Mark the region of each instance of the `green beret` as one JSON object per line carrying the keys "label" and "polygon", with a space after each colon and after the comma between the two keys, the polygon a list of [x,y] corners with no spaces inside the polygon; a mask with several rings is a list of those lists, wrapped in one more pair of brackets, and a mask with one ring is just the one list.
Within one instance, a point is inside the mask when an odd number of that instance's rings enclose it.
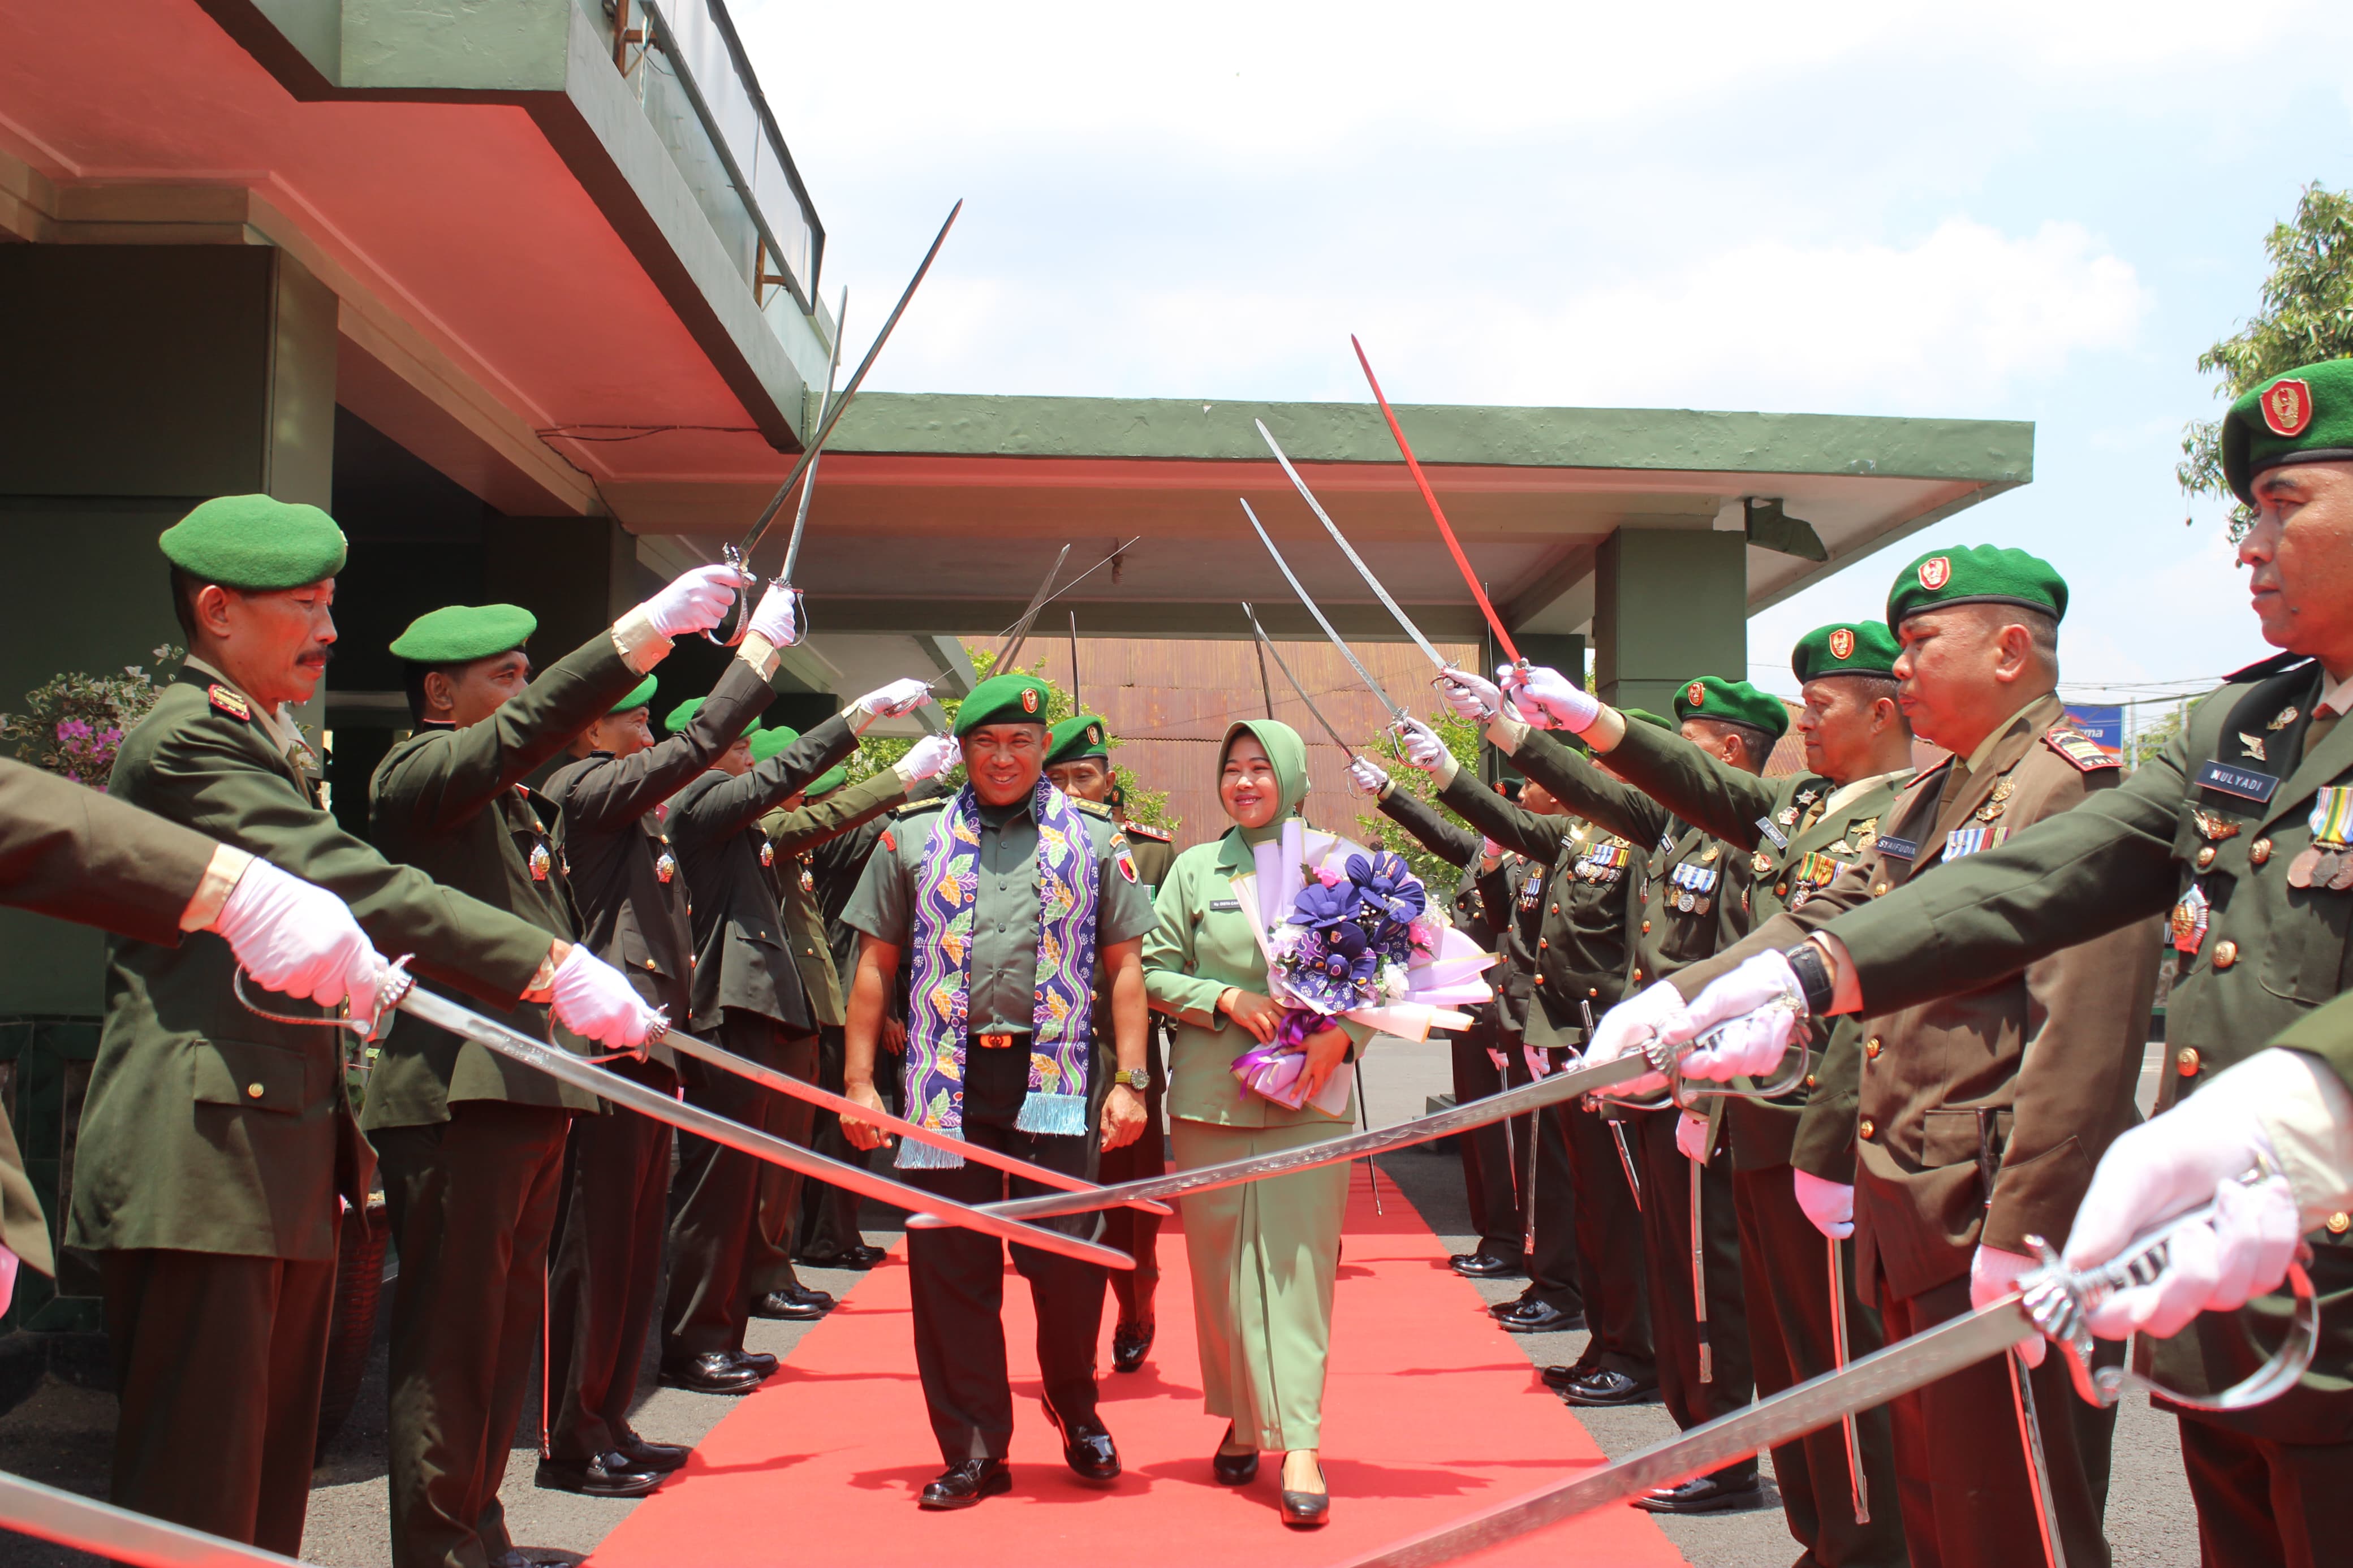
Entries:
{"label": "green beret", "polygon": [[[683,700],[672,709],[663,721],[665,730],[671,733],[681,732],[690,725],[705,700],[702,696]],[[755,719],[741,732],[746,736],[756,734],[761,731],[760,721]]]}
{"label": "green beret", "polygon": [[1016,672],[991,677],[980,682],[960,703],[953,734],[960,737],[983,725],[999,723],[1033,723],[1045,726],[1050,689],[1038,678]]}
{"label": "green beret", "polygon": [[1045,765],[1049,766],[1091,758],[1108,758],[1108,732],[1104,721],[1097,714],[1081,714],[1063,721],[1051,729]]}
{"label": "green beret", "polygon": [[649,673],[645,679],[608,710],[608,713],[617,714],[649,706],[658,687],[658,677]]}
{"label": "green beret", "polygon": [[1730,681],[1719,677],[1710,676],[1692,679],[1678,691],[1674,706],[1678,720],[1705,719],[1749,725],[1777,740],[1788,729],[1788,710],[1780,699],[1763,692],[1746,681]]}
{"label": "green beret", "polygon": [[805,798],[813,799],[822,796],[841,786],[847,781],[848,772],[846,765],[837,765],[811,782],[804,792]]}
{"label": "green beret", "polygon": [[2290,464],[2327,461],[2353,462],[2353,359],[2337,359],[2302,366],[2269,380],[2233,402],[2224,419],[2221,435],[2223,467],[2230,487],[2242,501],[2253,506],[2253,479],[2271,468]]}
{"label": "green beret", "polygon": [[160,536],[159,546],[172,564],[196,580],[242,590],[263,591],[299,587],[334,576],[344,566],[347,552],[344,535],[327,512],[310,505],[282,502],[269,495],[221,497],[204,501]]}
{"label": "green beret", "polygon": [[1980,603],[2010,604],[2043,612],[2056,620],[2063,617],[2069,594],[2064,580],[2048,563],[2021,550],[1984,545],[1933,552],[1915,560],[1901,573],[1889,592],[1885,623],[1895,629],[1910,616],[1951,605]]}
{"label": "green beret", "polygon": [[1792,669],[1801,685],[1822,676],[1850,674],[1891,677],[1901,647],[1890,630],[1881,623],[1836,623],[1812,630],[1798,642],[1791,654]]}
{"label": "green beret", "polygon": [[755,764],[774,757],[800,738],[798,731],[786,726],[778,726],[772,729],[759,729],[752,732],[751,758]]}
{"label": "green beret", "polygon": [[430,612],[413,620],[388,650],[396,658],[410,663],[432,665],[460,664],[504,654],[522,647],[536,628],[536,618],[531,612],[516,605],[502,604],[479,606],[452,605]]}
{"label": "green beret", "polygon": [[1676,727],[1666,719],[1649,710],[1638,708],[1627,708],[1620,710],[1622,718],[1629,721],[1643,722],[1664,730],[1672,730]]}

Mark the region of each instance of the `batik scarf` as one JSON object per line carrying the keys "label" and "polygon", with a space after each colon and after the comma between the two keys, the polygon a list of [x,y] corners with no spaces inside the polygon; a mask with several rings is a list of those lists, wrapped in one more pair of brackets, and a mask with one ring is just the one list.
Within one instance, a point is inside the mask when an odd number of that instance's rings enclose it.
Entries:
{"label": "batik scarf", "polygon": [[[1015,1125],[1029,1134],[1085,1134],[1099,904],[1098,869],[1087,821],[1071,799],[1041,778],[1029,804],[1038,826],[1037,883],[1040,905],[1029,1085]],[[923,853],[913,916],[910,1026],[903,1069],[907,1114],[927,1127],[962,1138],[972,939],[976,914],[981,826],[978,801],[967,784],[936,819]],[[896,1163],[899,1168],[955,1168],[964,1164],[961,1155],[902,1139]]]}

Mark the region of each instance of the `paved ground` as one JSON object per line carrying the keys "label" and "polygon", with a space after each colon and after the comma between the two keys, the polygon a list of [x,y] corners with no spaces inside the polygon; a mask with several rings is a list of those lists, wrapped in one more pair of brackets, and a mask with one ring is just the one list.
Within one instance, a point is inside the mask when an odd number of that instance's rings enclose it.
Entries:
{"label": "paved ground", "polygon": [[[2188,1566],[2197,1559],[2194,1521],[2181,1473],[2172,1423],[2137,1396],[2128,1398],[2116,1434],[2107,1531],[2119,1562]],[[359,1404],[316,1474],[304,1556],[325,1568],[376,1568],[386,1561],[382,1340]],[[54,1367],[33,1396],[0,1421],[0,1468],[94,1495],[103,1493],[114,1404],[96,1366]],[[577,1562],[634,1506],[534,1489],[530,1432],[512,1457],[504,1496],[515,1540],[552,1561]],[[1757,1512],[1703,1520],[1661,1521],[1690,1561],[1705,1568],[1782,1568],[1796,1553],[1777,1507]],[[1387,1201],[1410,1201],[1437,1233],[1462,1249],[1472,1246],[1457,1159],[1414,1150],[1381,1161]],[[1421,1113],[1426,1100],[1448,1089],[1445,1047],[1387,1042],[1367,1066],[1366,1097],[1376,1125]],[[654,1389],[633,1418],[640,1432],[656,1440],[692,1443],[728,1412],[729,1400]],[[1660,1406],[1578,1414],[1599,1444],[1616,1458],[1673,1435],[1673,1425]],[[79,1568],[99,1560],[0,1533],[0,1568]],[[1517,1342],[1538,1366],[1573,1361],[1583,1346],[1583,1333],[1521,1337]],[[755,1322],[750,1347],[788,1356],[803,1326]],[[810,1271],[807,1282],[840,1294],[854,1288],[860,1276]],[[1517,1294],[1517,1281],[1473,1286],[1491,1300]],[[895,1239],[877,1212],[868,1237],[879,1246]],[[653,1388],[650,1364],[642,1385]]]}

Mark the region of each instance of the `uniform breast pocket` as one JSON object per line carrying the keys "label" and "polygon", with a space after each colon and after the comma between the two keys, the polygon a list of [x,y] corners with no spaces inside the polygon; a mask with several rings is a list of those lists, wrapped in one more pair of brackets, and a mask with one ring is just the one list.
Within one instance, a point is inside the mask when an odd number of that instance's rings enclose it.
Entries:
{"label": "uniform breast pocket", "polygon": [[290,1115],[300,1113],[306,1106],[311,1067],[309,1054],[292,1047],[227,1039],[198,1041],[192,1049],[192,1098],[196,1103],[227,1106]]}
{"label": "uniform breast pocket", "polygon": [[[1924,1117],[1922,1165],[1931,1169],[1978,1162],[1981,1152],[1980,1112],[1973,1109],[1929,1110]],[[2006,1109],[1993,1110],[1991,1152],[1998,1158],[2006,1142],[2012,1122],[2011,1112]]]}
{"label": "uniform breast pocket", "polygon": [[[2275,995],[2318,1006],[2334,999],[2347,989],[2348,924],[2353,924],[2353,892],[2285,886],[2284,878],[2273,892],[2284,894],[2286,908],[2282,911],[2269,911],[2260,929],[2263,939],[2262,980],[2265,988]],[[2260,890],[2253,885],[2233,889],[2242,898]],[[2230,921],[2230,928],[2235,932],[2252,922]],[[2242,936],[2241,947],[2249,945]]]}
{"label": "uniform breast pocket", "polygon": [[616,945],[624,969],[634,974],[654,974],[669,977],[669,967],[655,952],[634,921],[624,919],[616,929]]}

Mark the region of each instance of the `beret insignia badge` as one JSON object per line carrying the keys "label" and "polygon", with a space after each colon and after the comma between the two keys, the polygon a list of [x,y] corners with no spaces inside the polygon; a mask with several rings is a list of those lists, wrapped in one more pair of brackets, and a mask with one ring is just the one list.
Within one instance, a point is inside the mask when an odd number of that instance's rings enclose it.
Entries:
{"label": "beret insignia badge", "polygon": [[1686,703],[1691,707],[1697,708],[1704,706],[1706,693],[1704,684],[1698,680],[1694,680],[1687,686],[1684,696]]}
{"label": "beret insignia badge", "polygon": [[1931,593],[1940,589],[1950,580],[1952,567],[1949,557],[1939,555],[1922,562],[1917,569],[1917,578],[1922,587]]}
{"label": "beret insignia badge", "polygon": [[1020,703],[1024,712],[1035,714],[1039,710],[1039,703],[1038,692],[1035,688],[1027,688],[1022,690],[1020,697]]}
{"label": "beret insignia badge", "polygon": [[1835,659],[1844,661],[1852,657],[1855,647],[1855,635],[1852,628],[1839,627],[1831,631],[1828,638],[1829,650]]}
{"label": "beret insignia badge", "polygon": [[2281,379],[2265,390],[2260,401],[2265,423],[2275,435],[2291,438],[2301,435],[2310,424],[2313,412],[2312,395],[2308,384],[2301,379]]}
{"label": "beret insignia badge", "polygon": [[1087,728],[1087,740],[1092,744],[1101,744],[1103,741],[1103,736],[1101,725],[1091,725]]}

